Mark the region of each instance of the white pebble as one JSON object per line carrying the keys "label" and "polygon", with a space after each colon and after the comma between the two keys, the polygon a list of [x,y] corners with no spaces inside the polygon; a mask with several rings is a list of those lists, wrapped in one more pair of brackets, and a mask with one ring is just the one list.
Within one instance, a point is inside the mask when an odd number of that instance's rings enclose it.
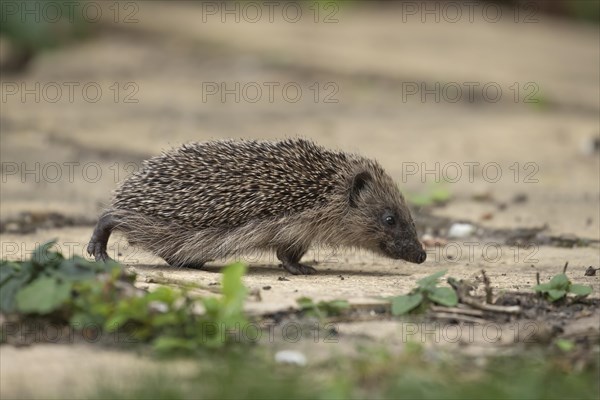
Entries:
{"label": "white pebble", "polygon": [[289,350],[283,350],[275,353],[275,361],[278,363],[291,364],[301,366],[305,366],[307,362],[306,357],[301,353],[297,351]]}
{"label": "white pebble", "polygon": [[468,236],[474,233],[476,229],[473,225],[466,223],[454,223],[450,228],[448,232],[448,236],[452,238],[463,238]]}

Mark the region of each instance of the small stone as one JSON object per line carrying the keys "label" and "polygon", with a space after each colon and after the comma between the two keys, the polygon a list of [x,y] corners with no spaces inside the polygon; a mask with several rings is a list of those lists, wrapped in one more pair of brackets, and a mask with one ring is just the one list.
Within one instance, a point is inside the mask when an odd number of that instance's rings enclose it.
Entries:
{"label": "small stone", "polygon": [[489,212],[482,214],[480,218],[483,220],[491,220],[493,218],[494,214],[490,212]]}
{"label": "small stone", "polygon": [[288,364],[300,366],[305,366],[307,362],[306,356],[300,352],[292,350],[283,350],[275,353],[275,362],[283,364]]}
{"label": "small stone", "polygon": [[271,286],[263,286],[262,289],[265,290],[270,290],[271,288]]}
{"label": "small stone", "polygon": [[289,279],[285,277],[280,277],[282,276],[278,277],[278,281],[289,281]]}
{"label": "small stone", "polygon": [[518,193],[513,197],[512,202],[516,204],[520,203],[524,203],[528,201],[528,197],[527,194],[523,193]]}
{"label": "small stone", "polygon": [[448,232],[448,236],[452,238],[462,238],[467,237],[471,235],[475,232],[476,228],[472,224],[466,223],[454,223],[450,228]]}
{"label": "small stone", "polygon": [[477,193],[472,196],[472,200],[480,202],[492,202],[494,199],[494,197],[492,193],[490,192],[484,192],[480,193]]}
{"label": "small stone", "polygon": [[10,222],[5,225],[4,230],[8,233],[17,233],[21,231],[19,224],[15,222]]}

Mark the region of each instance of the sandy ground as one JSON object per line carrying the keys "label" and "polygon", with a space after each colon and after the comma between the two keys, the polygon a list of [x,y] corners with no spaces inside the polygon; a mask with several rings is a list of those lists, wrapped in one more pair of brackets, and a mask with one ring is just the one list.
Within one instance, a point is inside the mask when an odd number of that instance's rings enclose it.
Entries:
{"label": "sandy ground", "polygon": [[[599,75],[600,59],[598,27],[572,24],[541,15],[538,23],[516,24],[512,21],[424,24],[417,20],[402,23],[402,17],[389,11],[342,7],[334,24],[315,23],[307,17],[299,22],[221,23],[219,18],[204,18],[199,7],[192,3],[162,4],[143,2],[134,24],[116,24],[106,21],[93,39],[41,55],[24,75],[2,77],[3,90],[14,84],[40,88],[35,95],[3,95],[0,119],[2,171],[1,218],[3,222],[24,211],[51,212],[93,220],[110,198],[111,190],[145,158],[182,142],[234,137],[253,138],[309,137],[328,147],[358,152],[378,159],[409,195],[441,186],[434,181],[444,178],[453,200],[431,212],[457,220],[469,220],[487,227],[512,229],[548,225],[546,233],[600,240],[600,159],[589,143],[599,135]],[[571,249],[543,246],[531,252],[498,245],[499,256],[483,252],[490,245],[481,240],[471,255],[460,240],[461,255],[448,259],[455,249],[431,250],[426,264],[414,265],[351,252],[333,254],[327,249],[314,250],[306,259],[317,260],[317,276],[291,277],[278,267],[273,255],[247,259],[251,266],[244,282],[261,293],[262,302],[250,298],[247,307],[253,314],[295,307],[295,298],[344,299],[357,303],[408,291],[419,278],[445,268],[452,277],[474,279],[484,267],[497,290],[528,289],[539,270],[543,280],[559,272],[567,260],[572,281],[593,285],[598,297],[600,278],[582,276],[588,266],[600,267],[599,245]],[[33,234],[0,233],[0,256],[12,259],[25,258],[35,245],[55,236],[64,251],[83,254],[92,226],[39,230]],[[204,284],[218,282],[221,259],[201,271],[170,269],[159,259],[132,249],[122,240],[111,241],[111,252],[138,272],[143,287],[144,277],[156,273]],[[76,352],[96,352],[88,348],[37,346],[24,350],[2,347],[2,393],[22,393],[17,370],[35,360],[69,358]],[[447,97],[407,95],[407,85],[443,85],[451,82],[499,85],[503,94],[497,103],[485,99],[480,90],[474,100],[448,101]],[[537,85],[542,105],[525,103],[528,82]],[[250,90],[232,95],[210,94],[207,88],[235,88],[236,83]],[[302,97],[293,102],[281,88],[287,84],[302,88]],[[88,83],[101,88],[102,94],[95,103],[81,89]],[[358,324],[343,329],[367,333],[380,329]],[[77,82],[73,101],[69,100],[65,82]],[[57,102],[49,101],[56,83],[64,90]],[[266,82],[275,82],[274,99],[270,101]],[[258,85],[264,91],[255,103],[252,89]],[[477,202],[472,196],[487,194],[491,201]],[[527,195],[525,202],[511,202],[519,193]],[[516,100],[511,84],[521,88]]]}

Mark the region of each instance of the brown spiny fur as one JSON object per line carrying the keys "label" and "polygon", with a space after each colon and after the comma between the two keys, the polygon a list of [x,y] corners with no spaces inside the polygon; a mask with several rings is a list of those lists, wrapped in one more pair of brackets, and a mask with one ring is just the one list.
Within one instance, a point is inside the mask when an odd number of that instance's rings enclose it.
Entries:
{"label": "brown spiny fur", "polygon": [[[415,262],[423,261],[414,255],[421,252],[410,213],[396,185],[377,162],[353,154],[331,151],[304,139],[289,139],[277,142],[229,140],[187,144],[146,161],[142,169],[124,181],[118,189],[110,207],[102,216],[109,216],[114,223],[107,233],[114,229],[123,232],[131,243],[146,249],[163,258],[171,265],[201,265],[206,261],[256,250],[275,250],[279,255],[293,253],[292,263],[296,263],[312,243],[364,248],[395,258],[402,258]],[[379,215],[391,212],[399,223],[397,228],[382,228]],[[94,248],[103,239],[96,239],[96,231],[88,250],[97,257],[107,248]]]}

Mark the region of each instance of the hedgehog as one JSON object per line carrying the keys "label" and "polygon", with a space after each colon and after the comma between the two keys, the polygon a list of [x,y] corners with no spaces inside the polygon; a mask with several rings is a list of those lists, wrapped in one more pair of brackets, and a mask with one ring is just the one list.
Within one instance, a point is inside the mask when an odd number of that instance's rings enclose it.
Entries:
{"label": "hedgehog", "polygon": [[397,185],[377,162],[359,155],[326,149],[307,139],[296,138],[277,141],[245,140],[223,140],[186,144],[145,161],[142,167],[119,186],[110,205],[101,215],[86,250],[98,261],[108,261],[107,244],[112,231],[118,231],[125,235],[130,244],[144,249],[160,257],[173,267],[201,268],[206,262],[254,251],[274,251],[284,269],[295,275],[314,274],[316,269],[299,261],[312,244],[363,249],[391,258],[420,264],[426,260],[426,254],[419,240],[409,208]]}

